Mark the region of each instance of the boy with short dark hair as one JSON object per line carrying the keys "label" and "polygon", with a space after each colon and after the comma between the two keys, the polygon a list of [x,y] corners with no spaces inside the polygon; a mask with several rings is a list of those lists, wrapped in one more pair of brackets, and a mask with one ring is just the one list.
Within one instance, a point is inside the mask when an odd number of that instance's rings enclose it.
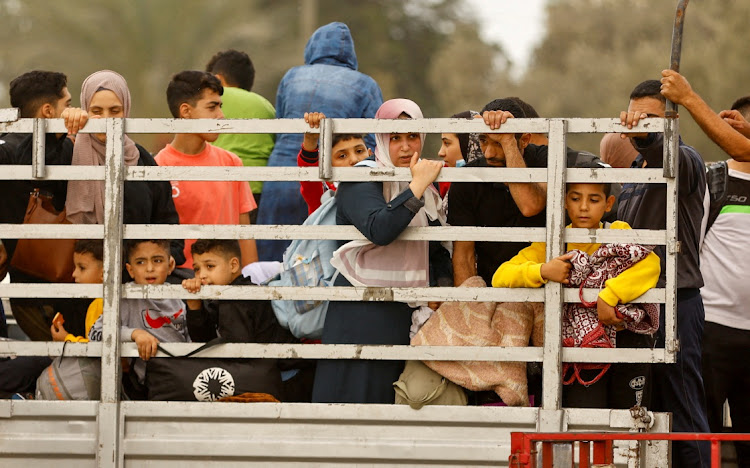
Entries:
{"label": "boy with short dark hair", "polygon": [[[545,243],[535,242],[498,268],[492,279],[492,287],[540,287],[549,281],[556,281],[572,287],[597,287],[601,289],[596,302],[566,305],[563,316],[563,342],[565,346],[592,346],[615,347],[624,348],[650,347],[653,342],[652,334],[658,329],[658,308],[652,304],[636,307],[629,303],[656,286],[660,271],[659,257],[650,248],[634,244],[569,243],[565,255],[546,261]],[[609,366],[570,364],[567,370],[574,369],[574,376],[563,383],[563,406],[574,407],[628,408],[634,405],[647,405],[650,392],[650,366],[646,364],[616,364]],[[616,221],[610,225],[602,224],[601,219],[610,210],[615,201],[609,190],[609,184],[595,183],[571,183],[566,186],[565,208],[572,223],[567,227],[589,229],[631,229],[626,222]]]}
{"label": "boy with short dark hair", "polygon": [[[190,341],[187,331],[184,303],[178,299],[121,299],[120,306],[121,329],[120,336],[122,342],[136,342],[140,358],[136,362],[133,368],[141,385],[145,382],[145,361],[156,355],[159,342],[185,342]],[[157,285],[164,284],[167,277],[175,267],[175,263],[170,254],[170,240],[127,240],[125,246],[126,269],[136,285]],[[89,336],[90,341],[102,341],[102,317],[98,318],[91,329]]]}
{"label": "boy with short dark hair", "polygon": [[[300,341],[278,323],[269,300],[187,300],[188,311],[187,322],[190,335],[194,341],[209,341],[219,336],[228,342],[263,343],[299,343]],[[192,246],[193,263],[195,278],[183,280],[182,286],[191,293],[197,293],[203,285],[221,285],[246,286],[254,284],[249,279],[242,276],[239,258],[240,252],[237,240],[197,240]],[[273,395],[284,401],[310,401],[314,367],[314,363],[306,362],[264,359],[255,361],[253,365],[273,367],[280,380],[259,383],[261,390],[265,385],[270,389],[277,389],[281,379],[281,395]],[[271,390],[264,393],[275,393]]]}
{"label": "boy with short dark hair", "polygon": [[[257,208],[247,181],[171,181],[173,199],[182,224],[250,224],[249,212]],[[207,72],[187,70],[174,75],[167,88],[167,100],[172,115],[176,118],[199,119],[223,119],[222,102],[223,87],[216,77]],[[242,162],[235,154],[210,144],[218,138],[218,133],[176,134],[172,142],[159,152],[155,159],[160,166],[221,166],[242,167]],[[258,257],[254,239],[240,240],[243,253],[241,266],[258,261]],[[194,240],[186,240],[184,253],[187,260],[181,267],[192,268],[191,247]]]}
{"label": "boy with short dark hair", "polygon": [[[76,241],[74,248],[73,259],[75,267],[73,274],[73,278],[76,283],[89,284],[102,284],[104,271],[103,262],[103,240],[84,239]],[[88,308],[85,321],[85,336],[76,336],[69,334],[61,323],[57,325],[53,322],[50,330],[54,341],[81,342],[89,342],[88,336],[94,324],[102,314],[103,308],[103,298],[97,298],[92,301]]]}
{"label": "boy with short dark hair", "polygon": [[[332,167],[350,167],[372,155],[372,150],[367,148],[363,134],[334,134],[332,140]],[[336,184],[330,182],[308,181],[300,181],[300,191],[308,206],[308,213],[311,214],[321,206],[321,197],[326,190],[336,190]],[[318,145],[318,135],[313,133],[305,133],[302,145],[297,158],[298,167],[317,167],[319,158]],[[304,113],[304,118],[311,128],[318,128],[321,120],[325,118],[324,113],[315,112]]]}

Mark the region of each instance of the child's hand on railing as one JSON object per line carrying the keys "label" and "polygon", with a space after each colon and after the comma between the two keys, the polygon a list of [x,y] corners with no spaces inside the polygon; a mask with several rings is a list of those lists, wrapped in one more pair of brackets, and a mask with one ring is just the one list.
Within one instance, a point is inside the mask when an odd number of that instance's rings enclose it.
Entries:
{"label": "child's hand on railing", "polygon": [[569,277],[572,266],[570,262],[574,254],[572,253],[568,253],[555,258],[543,264],[540,269],[540,273],[543,278],[549,281],[553,281],[565,284],[569,284]]}
{"label": "child's hand on railing", "polygon": [[[321,120],[326,118],[325,114],[318,112],[310,112],[304,114],[305,122],[309,124],[310,128],[319,128]],[[303,143],[303,149],[307,151],[314,151],[318,146],[318,142],[319,134],[311,133],[305,133]]]}
{"label": "child's hand on railing", "polygon": [[159,340],[155,337],[145,330],[137,329],[132,332],[131,337],[137,346],[140,358],[146,361],[157,354]]}

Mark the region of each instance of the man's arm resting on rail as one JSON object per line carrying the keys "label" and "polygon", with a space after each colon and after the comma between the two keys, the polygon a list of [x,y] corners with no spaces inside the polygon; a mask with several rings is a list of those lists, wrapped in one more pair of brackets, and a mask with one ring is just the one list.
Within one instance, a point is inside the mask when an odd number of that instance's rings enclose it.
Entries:
{"label": "man's arm resting on rail", "polygon": [[455,241],[453,244],[453,255],[452,259],[454,282],[454,286],[460,286],[466,279],[477,275],[475,252],[475,246],[473,241]]}
{"label": "man's arm resting on rail", "polygon": [[737,161],[750,162],[750,140],[737,131],[712,110],[708,105],[691,87],[687,80],[680,74],[671,70],[663,70],[662,75],[662,94],[673,102],[686,108],[704,132],[708,136],[728,154]]}
{"label": "man's arm resting on rail", "polygon": [[[529,183],[509,183],[507,184],[513,199],[523,216],[528,217],[535,216],[545,209],[546,205],[547,189],[547,183],[542,183],[533,182]],[[510,168],[528,168],[520,151],[515,138],[511,136],[511,140],[504,139],[502,143],[506,158],[506,165]],[[520,144],[525,140],[523,139],[531,136],[528,134],[523,134]]]}

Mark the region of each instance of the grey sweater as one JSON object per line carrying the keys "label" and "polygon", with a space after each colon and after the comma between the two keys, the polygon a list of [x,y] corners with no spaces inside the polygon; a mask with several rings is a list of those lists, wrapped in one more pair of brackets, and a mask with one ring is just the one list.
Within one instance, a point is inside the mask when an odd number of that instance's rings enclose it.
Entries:
{"label": "grey sweater", "polygon": [[[162,342],[190,342],[186,324],[186,313],[184,303],[178,299],[122,299],[120,303],[121,330],[120,335],[122,342],[133,342],[132,336],[133,330],[140,329],[145,330]],[[89,335],[90,341],[102,341],[102,317],[101,315],[91,328]],[[138,358],[135,364],[134,368],[140,382],[145,382],[145,362]]]}

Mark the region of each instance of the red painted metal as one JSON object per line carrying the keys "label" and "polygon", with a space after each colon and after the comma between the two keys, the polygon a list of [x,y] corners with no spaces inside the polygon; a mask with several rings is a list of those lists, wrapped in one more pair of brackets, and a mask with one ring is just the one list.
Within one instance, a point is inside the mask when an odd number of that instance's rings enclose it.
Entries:
{"label": "red painted metal", "polygon": [[510,466],[514,468],[536,468],[536,454],[535,443],[542,442],[543,467],[552,467],[552,453],[554,444],[579,442],[579,468],[589,468],[590,443],[593,443],[593,464],[599,464],[614,463],[614,441],[636,440],[641,441],[653,440],[688,441],[711,441],[711,468],[720,468],[721,464],[720,444],[724,441],[750,441],[750,434],[740,433],[723,433],[719,434],[709,433],[528,433],[512,432],[511,437],[511,447]]}

